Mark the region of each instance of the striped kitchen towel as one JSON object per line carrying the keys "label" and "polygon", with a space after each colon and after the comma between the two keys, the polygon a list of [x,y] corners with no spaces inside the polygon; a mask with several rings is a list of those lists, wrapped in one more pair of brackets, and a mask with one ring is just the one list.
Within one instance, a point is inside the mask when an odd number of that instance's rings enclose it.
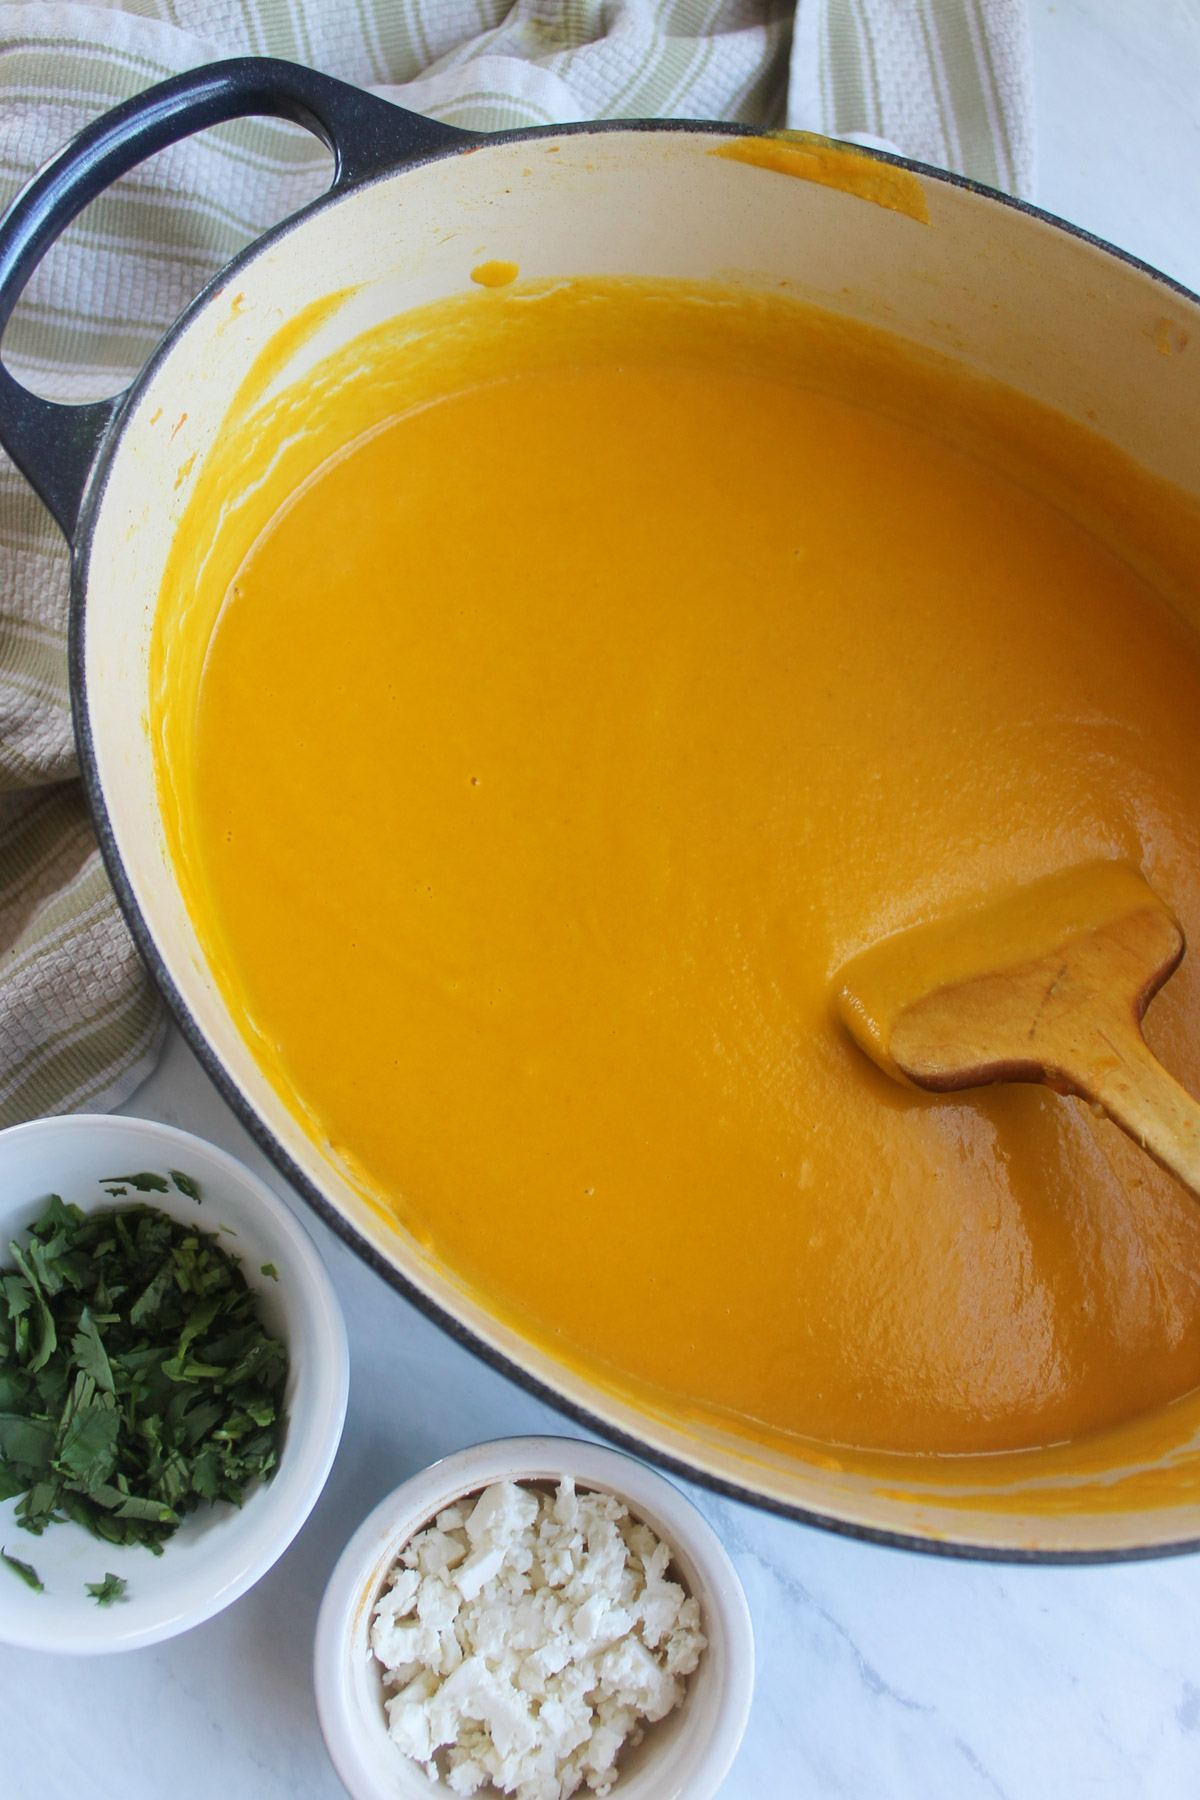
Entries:
{"label": "striped kitchen towel", "polygon": [[[606,117],[707,117],[797,127],[886,145],[1019,194],[1032,188],[1031,74],[1025,0],[677,0],[98,0],[93,4],[0,5],[0,206],[71,136],[102,111],[164,77],[225,56],[262,53],[301,61],[453,124],[488,130]],[[163,1011],[128,936],[102,869],[76,775],[66,671],[67,553],[53,523],[6,459],[0,454],[0,1125],[42,1114],[116,1106],[151,1069],[163,1035]],[[185,303],[243,243],[318,193],[328,180],[328,155],[308,134],[272,121],[244,121],[164,151],[95,204],[42,263],[4,339],[5,362],[35,389],[66,401],[116,392],[129,380]]]}

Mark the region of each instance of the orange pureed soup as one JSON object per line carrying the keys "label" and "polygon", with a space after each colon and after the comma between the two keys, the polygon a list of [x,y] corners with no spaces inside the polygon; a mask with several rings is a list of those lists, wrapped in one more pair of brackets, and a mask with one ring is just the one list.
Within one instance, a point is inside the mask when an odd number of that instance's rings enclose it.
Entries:
{"label": "orange pureed soup", "polygon": [[[1200,943],[1200,641],[1186,615],[1198,561],[1187,509],[1076,426],[927,354],[796,303],[730,290],[610,281],[517,286],[439,304],[360,341],[273,399],[251,380],[192,508],[167,580],[154,658],[160,784],[192,912],[230,1005],[281,1094],[429,1253],[531,1338],[645,1403],[781,1445],[803,1438],[876,1451],[983,1452],[1057,1443],[1135,1418],[1200,1385],[1200,1207],[1082,1104],[1030,1087],[937,1098],[896,1088],[848,1041],[831,1008],[833,973],[871,941],[987,891],[1098,857],[1136,862]],[[1200,1090],[1199,961],[1188,958],[1148,1014],[1147,1039],[1181,1081]],[[268,476],[246,493],[249,454]]]}

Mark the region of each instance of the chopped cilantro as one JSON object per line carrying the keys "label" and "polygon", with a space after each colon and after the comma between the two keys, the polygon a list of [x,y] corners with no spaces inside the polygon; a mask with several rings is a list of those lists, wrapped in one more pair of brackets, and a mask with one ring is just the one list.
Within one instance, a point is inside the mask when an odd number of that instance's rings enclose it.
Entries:
{"label": "chopped cilantro", "polygon": [[271,1261],[260,1266],[260,1273],[266,1277],[277,1282],[279,1278],[277,1269]]}
{"label": "chopped cilantro", "polygon": [[[17,1523],[37,1536],[51,1523],[70,1518],[110,1544],[144,1544],[156,1554],[184,1516],[203,1502],[222,1499],[238,1505],[252,1482],[271,1479],[278,1455],[286,1365],[284,1346],[265,1331],[237,1259],[211,1235],[178,1223],[146,1202],[86,1213],[52,1195],[22,1244],[9,1245],[13,1266],[0,1271],[0,1499],[17,1498]],[[168,1191],[166,1177],[145,1173],[107,1179],[146,1191]],[[15,1558],[4,1557],[32,1586],[38,1577]]]}
{"label": "chopped cilantro", "polygon": [[172,1181],[177,1190],[198,1203],[203,1199],[200,1184],[192,1177],[181,1171],[172,1169],[169,1173]]}
{"label": "chopped cilantro", "polygon": [[4,1549],[0,1551],[0,1558],[30,1588],[39,1593],[44,1592],[44,1585],[33,1566],[17,1558]]}
{"label": "chopped cilantro", "polygon": [[126,1580],[107,1571],[102,1582],[85,1584],[86,1590],[99,1606],[107,1607],[124,1598],[127,1585]]}

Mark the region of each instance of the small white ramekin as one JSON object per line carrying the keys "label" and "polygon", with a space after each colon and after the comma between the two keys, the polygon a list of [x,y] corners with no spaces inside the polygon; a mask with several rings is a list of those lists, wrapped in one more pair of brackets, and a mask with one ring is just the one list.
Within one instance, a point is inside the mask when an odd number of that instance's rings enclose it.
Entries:
{"label": "small white ramekin", "polygon": [[[16,1527],[14,1500],[0,1504],[0,1545],[38,1570],[46,1591],[37,1594],[0,1566],[0,1641],[39,1650],[81,1655],[126,1650],[165,1640],[209,1618],[238,1598],[274,1564],[300,1529],[323,1488],[340,1440],[347,1402],[349,1360],[340,1306],[316,1246],[292,1213],[266,1184],[225,1151],[174,1127],[130,1117],[77,1115],[36,1121],[0,1131],[0,1267],[10,1262],[7,1245],[36,1218],[50,1192],[87,1210],[143,1201],[211,1235],[238,1257],[266,1325],[287,1345],[286,1427],[275,1476],[249,1493],[240,1509],[221,1502],[190,1513],[157,1557],[141,1546],[112,1547],[74,1523],[53,1524],[38,1538]],[[200,1204],[174,1189],[109,1199],[100,1178],[150,1171],[178,1169],[200,1184]],[[101,1609],[85,1590],[110,1571],[126,1580],[126,1599]]]}
{"label": "small white ramekin", "polygon": [[699,1601],[708,1647],[687,1684],[685,1700],[666,1719],[647,1727],[644,1739],[623,1761],[613,1800],[709,1800],[727,1773],[747,1724],[754,1679],[754,1643],[746,1599],[726,1550],[700,1513],[668,1480],[633,1458],[587,1441],[552,1437],[516,1437],[480,1445],[443,1458],[398,1488],[375,1508],[348,1543],[328,1583],[318,1620],[313,1661],[320,1725],[337,1772],[353,1800],[427,1800],[444,1789],[431,1786],[420,1766],[400,1752],[387,1735],[381,1670],[369,1647],[372,1610],[398,1553],[413,1534],[454,1501],[499,1480],[544,1481],[571,1475],[579,1487],[612,1492],[672,1548],[675,1566],[688,1589]]}

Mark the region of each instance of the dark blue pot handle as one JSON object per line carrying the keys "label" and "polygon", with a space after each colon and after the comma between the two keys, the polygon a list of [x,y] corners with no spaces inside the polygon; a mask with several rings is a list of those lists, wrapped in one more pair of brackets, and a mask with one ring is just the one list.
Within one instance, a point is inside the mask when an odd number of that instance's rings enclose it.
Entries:
{"label": "dark blue pot handle", "polygon": [[[110,184],[152,154],[203,128],[247,116],[276,116],[306,126],[330,148],[336,161],[332,192],[384,171],[471,143],[477,135],[427,119],[304,66],[269,58],[240,58],[204,66],[151,87],[90,124],[31,179],[0,223],[0,336],[35,267],[67,225]],[[0,442],[50,509],[70,543],[87,482],[105,433],[122,405],[123,395],[83,405],[65,405],[32,395],[0,363]]]}

